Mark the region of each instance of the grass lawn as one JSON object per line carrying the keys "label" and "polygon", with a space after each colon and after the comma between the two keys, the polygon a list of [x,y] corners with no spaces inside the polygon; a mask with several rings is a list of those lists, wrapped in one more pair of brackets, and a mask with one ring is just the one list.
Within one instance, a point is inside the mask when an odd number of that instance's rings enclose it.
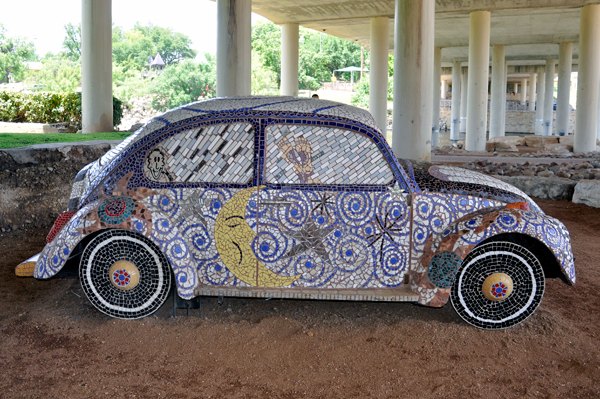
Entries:
{"label": "grass lawn", "polygon": [[80,134],[62,133],[31,134],[23,133],[0,133],[0,148],[10,148],[27,146],[36,144],[57,143],[64,143],[99,140],[123,140],[132,133],[129,132],[109,132],[105,133]]}

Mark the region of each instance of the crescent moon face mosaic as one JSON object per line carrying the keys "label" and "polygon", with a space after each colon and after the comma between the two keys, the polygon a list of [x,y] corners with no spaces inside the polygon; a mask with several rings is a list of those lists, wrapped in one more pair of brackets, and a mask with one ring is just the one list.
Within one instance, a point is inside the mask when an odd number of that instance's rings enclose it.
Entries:
{"label": "crescent moon face mosaic", "polygon": [[368,112],[347,105],[315,99],[264,97],[221,98],[189,104],[155,118],[97,161],[85,167],[76,177],[67,209],[57,218],[42,252],[17,266],[17,275],[46,279],[58,274],[80,242],[86,243],[79,271],[84,292],[97,309],[116,318],[140,318],[157,310],[165,300],[172,282],[181,299],[212,295],[376,301],[403,301],[438,307],[451,302],[461,317],[474,326],[487,329],[507,328],[524,320],[534,313],[542,298],[545,278],[559,278],[570,285],[576,281],[569,234],[563,223],[546,215],[527,195],[502,181],[460,168],[396,159]]}

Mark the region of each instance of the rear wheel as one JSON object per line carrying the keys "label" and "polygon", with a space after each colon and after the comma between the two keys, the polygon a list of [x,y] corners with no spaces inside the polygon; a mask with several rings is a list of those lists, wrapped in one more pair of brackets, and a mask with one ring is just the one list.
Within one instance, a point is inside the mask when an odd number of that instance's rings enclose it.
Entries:
{"label": "rear wheel", "polygon": [[526,248],[516,243],[504,241],[492,241],[475,247],[464,260],[454,282],[451,293],[451,300],[453,306],[461,318],[473,326],[484,329],[501,329],[513,326],[523,321],[533,314],[540,304],[543,296],[545,285],[544,273],[539,260]]}
{"label": "rear wheel", "polygon": [[99,311],[115,318],[128,319],[135,319],[147,316],[156,311],[166,301],[171,285],[171,272],[169,263],[164,255],[151,240],[139,234],[126,230],[108,230],[93,238],[83,251],[79,271],[80,279],[83,290],[89,300]]}

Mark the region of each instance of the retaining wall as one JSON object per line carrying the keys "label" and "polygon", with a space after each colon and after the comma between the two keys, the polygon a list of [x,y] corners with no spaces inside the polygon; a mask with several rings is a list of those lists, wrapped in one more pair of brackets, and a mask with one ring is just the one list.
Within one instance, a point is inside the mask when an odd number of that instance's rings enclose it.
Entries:
{"label": "retaining wall", "polygon": [[[535,119],[535,111],[506,111],[506,132],[511,133],[527,133],[531,134],[535,133],[534,125]],[[451,109],[440,109],[440,118],[446,122],[448,127],[450,127],[451,117]],[[569,117],[569,123],[568,134],[574,134],[575,126],[575,119],[576,111],[571,111]],[[490,115],[488,110],[487,123],[487,128],[489,132]],[[556,116],[556,111],[553,114],[553,125],[554,127]]]}
{"label": "retaining wall", "polygon": [[49,231],[57,216],[66,209],[74,179],[79,170],[89,163],[99,158],[120,141],[113,141],[104,143],[92,142],[77,143],[72,145],[57,144],[53,145],[40,145],[11,149],[0,149],[0,228],[2,232],[20,229],[27,230],[37,228]]}

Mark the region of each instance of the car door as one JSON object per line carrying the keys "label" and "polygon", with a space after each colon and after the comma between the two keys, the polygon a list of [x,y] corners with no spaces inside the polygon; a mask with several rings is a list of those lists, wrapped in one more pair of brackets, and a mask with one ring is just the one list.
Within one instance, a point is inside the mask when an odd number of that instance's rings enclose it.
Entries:
{"label": "car door", "polygon": [[256,203],[257,235],[252,244],[259,266],[266,276],[261,285],[271,287],[288,285],[309,288],[348,289],[400,286],[409,263],[410,219],[410,207],[407,203],[407,195],[394,184],[396,178],[386,158],[373,138],[348,128],[295,123],[276,123],[266,126],[264,133],[265,137],[263,180],[267,188],[260,190]]}

